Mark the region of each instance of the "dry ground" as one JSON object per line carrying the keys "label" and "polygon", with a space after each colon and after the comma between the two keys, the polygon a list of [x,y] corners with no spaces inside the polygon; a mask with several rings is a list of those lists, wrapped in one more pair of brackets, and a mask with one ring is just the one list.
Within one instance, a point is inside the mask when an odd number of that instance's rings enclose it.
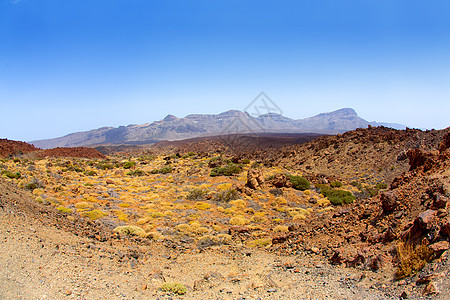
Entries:
{"label": "dry ground", "polygon": [[[391,276],[348,268],[332,266],[325,262],[303,253],[296,255],[280,257],[262,250],[250,249],[240,245],[213,247],[202,252],[196,251],[185,254],[182,250],[152,241],[146,245],[127,239],[109,239],[103,242],[73,233],[71,226],[56,228],[63,215],[51,208],[43,208],[24,192],[8,183],[1,182],[0,235],[0,299],[7,299],[197,299],[380,299],[399,298],[400,288],[392,289]],[[181,283],[187,287],[187,293],[181,296],[163,292],[159,288],[165,283]]]}

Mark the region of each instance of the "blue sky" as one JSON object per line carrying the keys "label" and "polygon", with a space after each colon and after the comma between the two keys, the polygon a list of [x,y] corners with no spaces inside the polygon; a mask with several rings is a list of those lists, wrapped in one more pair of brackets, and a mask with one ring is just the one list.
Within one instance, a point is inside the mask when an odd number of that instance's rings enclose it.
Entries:
{"label": "blue sky", "polygon": [[297,119],[345,107],[352,107],[365,120],[403,123],[411,127],[440,129],[450,126],[450,1],[341,0],[291,1],[212,0],[194,1],[160,0],[0,0],[0,102],[2,109],[0,137],[19,140],[31,140],[55,137],[105,126],[140,124],[162,119],[169,113],[181,117],[193,113],[218,113],[231,109],[243,109],[263,90],[283,111],[285,116]]}

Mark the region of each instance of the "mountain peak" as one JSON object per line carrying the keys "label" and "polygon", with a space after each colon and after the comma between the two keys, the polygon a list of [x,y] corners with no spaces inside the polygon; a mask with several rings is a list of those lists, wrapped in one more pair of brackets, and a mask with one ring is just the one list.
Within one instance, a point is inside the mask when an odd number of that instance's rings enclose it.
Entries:
{"label": "mountain peak", "polygon": [[330,113],[336,114],[340,114],[353,115],[357,115],[356,111],[354,109],[350,108],[341,108],[343,109],[339,109],[333,112]]}
{"label": "mountain peak", "polygon": [[168,122],[177,120],[178,118],[175,116],[171,114],[169,114],[162,120]]}

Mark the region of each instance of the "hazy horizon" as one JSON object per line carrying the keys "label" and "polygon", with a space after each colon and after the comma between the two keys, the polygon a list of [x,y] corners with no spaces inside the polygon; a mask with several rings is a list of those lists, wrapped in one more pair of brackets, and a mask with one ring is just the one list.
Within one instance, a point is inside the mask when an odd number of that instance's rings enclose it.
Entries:
{"label": "hazy horizon", "polygon": [[181,117],[191,114],[216,114],[232,109],[242,110],[263,90],[282,110],[285,117],[300,119],[347,107],[355,109],[361,118],[372,121],[404,124],[412,128],[441,129],[450,126],[450,38],[450,3],[443,1],[424,2],[420,1],[341,1],[321,0],[310,3],[298,3],[294,1],[185,1],[101,0],[97,1],[13,0],[0,0],[0,96],[3,112],[0,138],[27,141],[52,138],[103,127],[150,123],[171,114]]}

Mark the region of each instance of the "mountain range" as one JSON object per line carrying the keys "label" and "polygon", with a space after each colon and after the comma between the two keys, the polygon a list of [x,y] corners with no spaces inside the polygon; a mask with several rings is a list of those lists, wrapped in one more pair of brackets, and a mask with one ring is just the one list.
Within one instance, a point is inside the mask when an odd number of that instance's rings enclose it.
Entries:
{"label": "mountain range", "polygon": [[334,134],[341,133],[359,128],[365,128],[369,126],[384,126],[399,129],[404,129],[405,125],[388,123],[369,122],[359,117],[353,108],[344,108],[332,112],[322,113],[312,117],[296,120],[274,113],[263,114],[255,117],[246,112],[231,110],[218,114],[193,114],[180,118],[169,114],[162,120],[140,125],[133,125],[114,127],[104,127],[83,132],[72,133],[62,137],[50,139],[31,141],[34,146],[45,149],[59,147],[95,146],[117,144],[150,144],[166,140],[178,140],[197,137],[243,133],[250,133],[254,134],[266,132],[275,133],[313,133]]}

